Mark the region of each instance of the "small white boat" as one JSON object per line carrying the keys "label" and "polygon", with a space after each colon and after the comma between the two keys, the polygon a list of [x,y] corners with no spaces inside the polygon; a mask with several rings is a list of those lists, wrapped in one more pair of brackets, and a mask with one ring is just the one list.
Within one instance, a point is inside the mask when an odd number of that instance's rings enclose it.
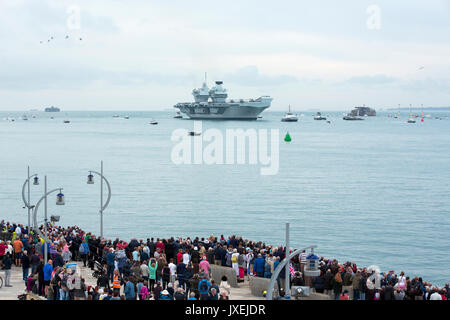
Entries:
{"label": "small white boat", "polygon": [[356,116],[354,116],[350,114],[348,115],[343,117],[343,120],[352,121],[357,121],[364,120],[363,118]]}
{"label": "small white boat", "polygon": [[409,118],[407,122],[408,123],[416,123],[416,120],[413,118],[412,113],[412,106],[410,103],[410,109]]}
{"label": "small white boat", "polygon": [[64,120],[63,123],[70,123],[70,120]]}
{"label": "small white boat", "polygon": [[159,123],[155,120],[151,120],[150,123],[152,125],[156,125]]}
{"label": "small white boat", "polygon": [[177,111],[175,115],[172,117],[178,119],[183,118],[182,114],[180,113],[182,112]]}
{"label": "small white boat", "polygon": [[260,114],[259,116],[258,114],[257,119],[262,119],[263,118]]}
{"label": "small white boat", "polygon": [[192,136],[200,136],[201,134],[202,133],[193,132],[195,131],[191,131],[187,133],[189,134],[187,135]]}
{"label": "small white boat", "polygon": [[298,116],[290,112],[290,104],[289,107],[289,112],[285,113],[285,114],[281,120],[283,122],[297,122],[298,120]]}
{"label": "small white boat", "polygon": [[314,116],[314,120],[326,120],[327,118],[322,116],[320,112],[316,112],[318,113]]}
{"label": "small white boat", "polygon": [[129,119],[129,116],[124,116],[124,119]]}

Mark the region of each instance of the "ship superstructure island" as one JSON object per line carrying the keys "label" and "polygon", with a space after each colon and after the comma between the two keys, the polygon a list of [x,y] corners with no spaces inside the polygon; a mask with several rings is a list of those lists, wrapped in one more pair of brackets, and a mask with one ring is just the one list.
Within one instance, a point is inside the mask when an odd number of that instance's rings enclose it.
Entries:
{"label": "ship superstructure island", "polygon": [[210,89],[208,87],[205,80],[202,87],[197,89],[194,89],[192,93],[194,97],[195,102],[178,103],[174,107],[178,109],[192,119],[206,119],[229,120],[233,119],[240,120],[256,120],[259,114],[263,112],[265,109],[269,108],[273,99],[269,96],[262,96],[256,99],[235,99],[227,100],[228,95],[227,91],[223,86],[223,81],[216,81],[214,87]]}

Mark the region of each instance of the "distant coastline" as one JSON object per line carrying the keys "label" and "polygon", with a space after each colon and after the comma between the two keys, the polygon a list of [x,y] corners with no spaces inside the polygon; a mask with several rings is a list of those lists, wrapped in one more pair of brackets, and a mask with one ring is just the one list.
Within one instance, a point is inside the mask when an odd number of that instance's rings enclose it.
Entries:
{"label": "distant coastline", "polygon": [[[450,106],[446,107],[424,107],[423,110],[426,111],[450,111]],[[390,108],[386,109],[387,111],[398,110],[408,110],[409,112],[410,108],[408,107],[403,107],[401,108]],[[422,108],[420,107],[412,107],[411,110],[422,110]]]}

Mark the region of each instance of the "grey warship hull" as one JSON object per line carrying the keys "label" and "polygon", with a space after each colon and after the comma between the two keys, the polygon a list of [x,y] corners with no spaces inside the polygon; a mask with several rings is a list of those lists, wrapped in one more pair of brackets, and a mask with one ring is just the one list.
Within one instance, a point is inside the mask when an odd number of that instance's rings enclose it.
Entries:
{"label": "grey warship hull", "polygon": [[222,81],[216,81],[216,86],[210,90],[207,86],[205,81],[202,88],[194,89],[193,94],[196,102],[187,102],[174,105],[180,112],[186,114],[190,119],[213,120],[257,120],[258,116],[266,109],[270,107],[272,98],[268,96],[263,96],[257,99],[250,99],[246,100],[242,99],[234,100],[226,100],[227,96],[228,96],[226,90],[222,86]]}
{"label": "grey warship hull", "polygon": [[268,106],[235,105],[228,105],[214,106],[216,105],[201,106],[193,104],[179,104],[175,106],[175,107],[192,119],[196,119],[227,120],[257,120],[258,115],[260,115]]}

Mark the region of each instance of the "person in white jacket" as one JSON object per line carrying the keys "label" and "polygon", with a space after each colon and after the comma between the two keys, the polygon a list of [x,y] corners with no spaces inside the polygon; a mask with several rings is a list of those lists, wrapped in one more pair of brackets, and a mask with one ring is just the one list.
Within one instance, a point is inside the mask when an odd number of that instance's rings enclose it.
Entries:
{"label": "person in white jacket", "polygon": [[233,252],[231,259],[232,261],[232,267],[235,271],[236,272],[236,276],[239,277],[239,267],[238,263],[239,253],[238,254],[237,249],[234,249]]}
{"label": "person in white jacket", "polygon": [[221,296],[224,295],[229,298],[231,291],[231,287],[228,283],[227,278],[226,276],[223,276],[221,280],[221,282],[219,288],[220,294]]}
{"label": "person in white jacket", "polygon": [[439,294],[439,289],[435,287],[434,289],[433,287],[434,292],[432,295],[431,293],[430,300],[442,300],[442,297],[440,293]]}

